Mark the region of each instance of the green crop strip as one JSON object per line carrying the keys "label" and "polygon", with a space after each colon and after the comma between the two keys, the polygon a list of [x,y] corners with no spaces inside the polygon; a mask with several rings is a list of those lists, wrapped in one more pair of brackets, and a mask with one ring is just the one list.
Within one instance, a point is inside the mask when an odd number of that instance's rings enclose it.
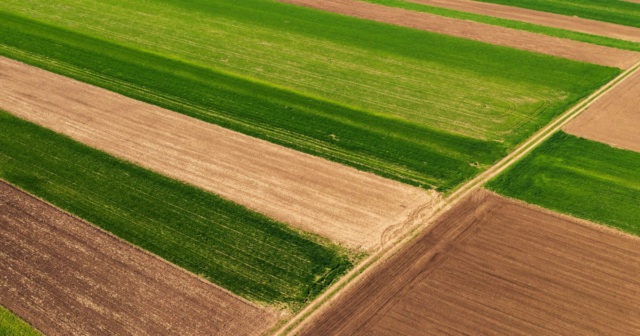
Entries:
{"label": "green crop strip", "polygon": [[518,7],[547,12],[569,16],[577,16],[583,18],[595,20],[640,28],[640,4],[622,0],[475,0],[482,2],[494,3],[504,5]]}
{"label": "green crop strip", "polygon": [[42,334],[8,310],[0,305],[0,335],[9,336],[42,336]]}
{"label": "green crop strip", "polygon": [[558,84],[573,92],[555,103],[545,102],[499,142],[475,139],[439,130],[417,123],[293,92],[282,88],[212,69],[127,47],[9,14],[0,12],[0,54],[30,64],[209,122],[295,149],[414,185],[445,191],[470,178],[506,154],[511,147],[572,104],[619,73],[618,69],[602,67],[527,53],[522,55],[540,59],[535,62],[542,68],[545,61],[567,65],[564,69],[553,70],[557,75],[571,69],[573,84]]}
{"label": "green crop strip", "polygon": [[486,187],[506,196],[515,198],[563,213],[615,227],[623,231],[640,236],[640,153],[614,148],[605,144],[573,136],[563,132],[558,132],[509,169],[489,182]]}
{"label": "green crop strip", "polygon": [[284,304],[294,310],[317,295],[352,266],[346,250],[330,244],[327,240],[298,231],[215,195],[147,170],[76,142],[68,138],[0,111],[0,178],[5,180],[129,242],[153,253],[247,299],[278,305]]}
{"label": "green crop strip", "polygon": [[410,2],[403,0],[358,0],[364,2],[392,7],[433,14],[441,16],[477,22],[540,34],[603,46],[633,51],[640,51],[640,43],[594,35],[529,23],[477,14],[437,7]]}

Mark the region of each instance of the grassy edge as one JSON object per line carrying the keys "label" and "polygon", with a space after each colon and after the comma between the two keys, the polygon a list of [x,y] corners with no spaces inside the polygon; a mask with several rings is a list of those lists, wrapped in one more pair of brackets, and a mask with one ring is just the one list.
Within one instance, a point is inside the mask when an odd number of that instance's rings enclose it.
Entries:
{"label": "grassy edge", "polygon": [[19,317],[9,309],[1,305],[0,306],[0,334],[8,336],[42,336],[42,333],[30,324]]}

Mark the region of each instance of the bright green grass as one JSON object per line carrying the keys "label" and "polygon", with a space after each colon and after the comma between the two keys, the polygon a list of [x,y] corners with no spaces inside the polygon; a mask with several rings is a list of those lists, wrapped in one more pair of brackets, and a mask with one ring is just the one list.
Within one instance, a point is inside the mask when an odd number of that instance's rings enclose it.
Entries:
{"label": "bright green grass", "polygon": [[613,23],[640,28],[640,4],[621,0],[476,0],[476,1],[493,3],[524,8],[553,13],[570,16],[577,16],[583,18]]}
{"label": "bright green grass", "polygon": [[245,298],[270,304],[285,305],[294,310],[313,297],[352,266],[345,251],[323,239],[296,231],[287,226],[212,194],[142,168],[76,142],[68,138],[0,111],[0,178],[13,184],[127,241],[159,256]]}
{"label": "bright green grass", "polygon": [[635,51],[640,51],[640,43],[633,42],[606,37],[588,34],[523,22],[477,14],[437,7],[410,2],[403,0],[360,0],[360,1],[392,7],[400,8],[420,12],[424,12],[446,17],[472,21],[535,33],[599,45],[621,49]]}
{"label": "bright green grass", "polygon": [[516,198],[554,210],[621,229],[626,232],[640,236],[640,153],[613,148],[605,144],[576,137],[560,131],[553,136],[508,170],[489,182],[486,187],[506,196]]}
{"label": "bright green grass", "polygon": [[0,306],[0,335],[5,336],[42,336],[42,334],[37,331],[32,327],[4,307]]}
{"label": "bright green grass", "polygon": [[[126,47],[0,12],[0,54],[151,103],[266,140],[414,185],[445,191],[470,178],[500,158],[515,144],[563,111],[571,104],[620,73],[618,69],[607,68],[503,48],[493,49],[522,56],[523,64],[529,59],[542,68],[547,63],[565,67],[549,71],[575,82],[558,81],[558,85],[572,88],[565,98],[554,102],[546,101],[526,120],[516,125],[498,141],[485,141],[445,132],[406,120],[295,93],[291,91],[211,69]],[[457,39],[448,42],[471,43],[482,50],[493,46]],[[546,76],[540,69],[532,70],[538,79]]]}
{"label": "bright green grass", "polygon": [[503,141],[509,144],[518,142],[574,101],[610,77],[614,71],[586,64],[478,42],[334,14],[268,0],[151,0],[141,1],[119,0],[0,0],[0,6],[3,10],[29,16],[49,23],[120,43],[213,68],[222,69],[335,101],[398,117],[416,123],[481,139]]}

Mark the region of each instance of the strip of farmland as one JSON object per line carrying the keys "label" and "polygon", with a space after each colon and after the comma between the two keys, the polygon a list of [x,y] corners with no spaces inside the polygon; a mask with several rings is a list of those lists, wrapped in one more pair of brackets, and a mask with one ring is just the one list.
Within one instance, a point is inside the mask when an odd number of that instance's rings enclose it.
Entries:
{"label": "strip of farmland", "polygon": [[638,172],[640,165],[640,153],[611,147],[609,145],[577,137],[563,132],[555,134],[525,157],[500,175],[489,182],[486,187],[506,196],[515,198],[550,209],[617,228],[623,231],[640,236],[640,176]]}
{"label": "strip of farmland", "polygon": [[326,237],[355,249],[370,249],[378,246],[383,235],[407,209],[415,208],[418,204],[427,206],[436,200],[435,193],[406,185],[240,134],[193,118],[138,101],[83,83],[5,58],[0,56],[0,108],[22,118],[68,136],[78,141],[144,167],[212,192],[277,220]]}
{"label": "strip of farmland", "polygon": [[279,320],[275,310],[257,307],[167,262],[140,250],[9,185],[0,180],[0,303],[11,310],[47,335],[226,335],[261,335]]}
{"label": "strip of farmland", "polygon": [[295,310],[321,291],[352,266],[344,249],[332,245],[325,239],[300,232],[283,223],[275,221],[216,195],[145,169],[74,141],[64,136],[16,117],[0,110],[0,178],[125,240],[247,299],[288,308]]}
{"label": "strip of farmland", "polygon": [[456,206],[402,250],[366,278],[303,331],[300,335],[399,335],[484,334],[515,335],[548,334],[576,335],[633,334],[640,328],[640,304],[636,298],[640,288],[640,241],[636,238],[590,223],[562,216],[486,192],[480,191]]}
{"label": "strip of farmland", "polygon": [[327,0],[323,1],[309,0],[277,0],[279,1],[331,12],[417,29],[464,38],[487,43],[520,49],[585,62],[628,69],[640,60],[640,53],[606,47],[524,31],[505,28],[477,22],[463,20],[436,15],[380,5],[354,0]]}
{"label": "strip of farmland", "polygon": [[566,132],[581,137],[606,143],[614,147],[640,152],[640,71],[636,71],[628,80],[622,83],[562,129]]}

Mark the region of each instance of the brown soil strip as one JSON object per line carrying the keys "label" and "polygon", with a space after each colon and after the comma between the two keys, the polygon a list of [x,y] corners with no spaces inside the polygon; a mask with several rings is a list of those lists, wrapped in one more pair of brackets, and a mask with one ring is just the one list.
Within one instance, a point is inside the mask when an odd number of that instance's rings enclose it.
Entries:
{"label": "brown soil strip", "polygon": [[480,23],[470,21],[444,17],[426,13],[418,12],[372,4],[354,0],[278,0],[278,1],[365,19],[393,24],[406,27],[459,37],[509,47],[596,64],[628,69],[640,59],[640,53],[601,46],[517,30]]}
{"label": "brown soil strip", "polygon": [[628,2],[639,3],[640,5],[640,0],[621,0],[624,1]]}
{"label": "brown soil strip", "polygon": [[640,239],[594,224],[560,215],[483,191],[478,191],[448,212],[417,238],[346,293],[321,316],[307,325],[301,335],[437,335],[445,334],[492,335],[509,335],[554,334],[571,335],[636,334],[640,327],[640,243]]}
{"label": "brown soil strip", "polygon": [[5,58],[0,58],[0,108],[20,117],[69,136],[79,141],[163,174],[205,189],[278,220],[321,235],[351,247],[375,248],[380,244],[383,233],[416,204],[430,204],[437,198],[435,192],[429,192],[266,142],[89,85]]}
{"label": "brown soil strip", "polygon": [[[431,6],[445,8],[506,19],[530,23],[573,31],[625,40],[635,42],[640,42],[640,29],[621,25],[576,17],[562,15],[509,6],[466,0],[402,0]],[[640,0],[629,0],[632,2],[640,2]]]}
{"label": "brown soil strip", "polygon": [[261,335],[278,322],[276,311],[257,307],[150,254],[142,251],[5,183],[0,180],[0,303],[47,335]]}
{"label": "brown soil strip", "polygon": [[581,137],[605,143],[616,147],[640,152],[640,71],[636,71],[625,81],[608,93],[577,118],[563,128],[568,133]]}

